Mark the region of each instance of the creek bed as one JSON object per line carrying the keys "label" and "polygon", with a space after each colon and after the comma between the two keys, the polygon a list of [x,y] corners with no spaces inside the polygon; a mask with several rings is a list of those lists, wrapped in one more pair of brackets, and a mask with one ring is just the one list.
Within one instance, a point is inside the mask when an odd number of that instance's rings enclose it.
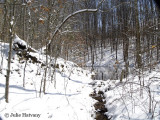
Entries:
{"label": "creek bed", "polygon": [[94,89],[93,93],[90,94],[90,98],[91,97],[96,100],[98,101],[94,104],[94,107],[96,111],[95,115],[96,113],[95,118],[97,120],[110,120],[107,115],[104,114],[109,111],[107,109],[105,106],[106,102],[105,100],[104,93],[101,91],[96,92]]}

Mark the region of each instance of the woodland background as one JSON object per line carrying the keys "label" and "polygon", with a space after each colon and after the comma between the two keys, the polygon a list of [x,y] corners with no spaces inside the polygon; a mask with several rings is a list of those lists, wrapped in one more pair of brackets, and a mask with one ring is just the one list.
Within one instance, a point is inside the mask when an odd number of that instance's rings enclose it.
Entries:
{"label": "woodland background", "polygon": [[[80,66],[84,67],[88,61],[91,61],[91,66],[93,67],[95,62],[98,58],[97,55],[100,55],[102,60],[104,55],[104,49],[110,49],[110,52],[116,52],[115,56],[116,58],[115,65],[119,64],[117,53],[120,49],[123,53],[124,70],[122,72],[124,77],[128,76],[129,72],[129,67],[139,70],[138,74],[146,70],[152,70],[156,64],[158,64],[160,59],[159,55],[160,49],[159,30],[160,26],[160,17],[159,11],[155,4],[153,0],[104,0],[97,12],[87,12],[78,14],[74,16],[67,20],[63,26],[59,29],[50,46],[50,50],[47,54],[56,57],[61,57],[67,60],[75,62]],[[0,37],[1,41],[5,42],[9,42],[10,36],[10,30],[17,34],[21,39],[25,40],[28,44],[34,48],[41,50],[43,46],[47,45],[48,41],[52,39],[52,36],[57,27],[62,23],[65,17],[71,14],[76,11],[83,9],[96,9],[100,0],[27,0],[1,0],[0,7]],[[129,59],[131,59],[134,61],[131,65]],[[12,20],[14,26],[10,25]]]}

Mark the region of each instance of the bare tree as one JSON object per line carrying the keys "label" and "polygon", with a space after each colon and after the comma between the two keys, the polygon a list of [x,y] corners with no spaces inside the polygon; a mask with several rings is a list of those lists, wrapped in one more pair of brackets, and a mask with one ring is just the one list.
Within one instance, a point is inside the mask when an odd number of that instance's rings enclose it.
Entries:
{"label": "bare tree", "polygon": [[14,21],[14,6],[15,8],[14,3],[15,3],[13,0],[9,2],[7,1],[5,1],[6,5],[6,10],[8,10],[9,16],[8,20],[10,23],[9,22],[10,27],[9,38],[9,46],[8,61],[7,72],[6,76],[6,80],[5,95],[5,100],[8,104],[9,101],[8,99],[9,99],[8,95],[9,97],[9,82],[10,78],[11,64],[12,49],[13,35],[13,27],[14,23],[13,25]]}

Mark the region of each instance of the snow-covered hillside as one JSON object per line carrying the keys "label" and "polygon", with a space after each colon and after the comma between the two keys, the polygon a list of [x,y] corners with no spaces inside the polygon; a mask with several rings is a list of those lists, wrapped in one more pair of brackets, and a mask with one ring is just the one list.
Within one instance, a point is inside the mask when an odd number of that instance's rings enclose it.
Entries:
{"label": "snow-covered hillside", "polygon": [[[120,82],[120,80],[112,80],[112,79],[104,81],[102,80],[91,80],[92,74],[90,72],[79,67],[74,63],[70,61],[67,61],[61,58],[54,59],[53,57],[47,56],[35,50],[29,46],[16,35],[15,41],[13,43],[14,45],[12,54],[11,67],[10,85],[9,92],[9,103],[6,103],[4,98],[5,88],[6,72],[9,47],[8,43],[0,43],[0,56],[0,103],[0,120],[37,120],[92,120],[97,119],[95,120],[107,119],[107,116],[112,120],[160,120],[160,67],[158,64],[152,72],[148,71],[144,71],[140,76],[131,74]],[[98,64],[109,65],[113,70],[114,60],[115,62],[114,51],[113,54],[107,54]],[[121,62],[122,54],[121,52],[118,53],[119,63],[119,69],[123,69],[123,62]],[[45,78],[46,80],[45,95],[43,92]],[[109,75],[111,73],[107,72],[105,73]],[[23,49],[19,50],[20,46]],[[107,71],[110,71],[108,67]],[[103,114],[107,115],[106,116],[102,115]]]}
{"label": "snow-covered hillside", "polygon": [[157,70],[150,73],[146,72],[143,77],[141,77],[140,81],[138,76],[131,76],[127,78],[129,79],[124,79],[122,83],[118,80],[109,80],[105,81],[97,80],[94,81],[94,88],[96,92],[102,91],[103,92],[105,97],[106,105],[105,105],[108,110],[105,114],[111,118],[111,120],[160,120],[160,71],[159,68],[155,69]]}
{"label": "snow-covered hillside", "polygon": [[[94,109],[93,105],[95,102],[89,95],[92,91],[92,86],[88,84],[92,81],[90,72],[82,69],[72,62],[59,58],[56,61],[56,65],[54,58],[48,57],[47,73],[46,94],[40,93],[40,91],[43,91],[43,83],[45,75],[44,75],[46,68],[45,64],[46,62],[46,56],[42,54],[35,52],[30,52],[26,54],[29,56],[36,57],[39,62],[35,62],[30,58],[27,60],[21,56],[17,55],[15,51],[12,52],[11,69],[10,83],[9,94],[9,103],[5,103],[4,95],[5,89],[6,70],[7,64],[8,51],[9,45],[5,43],[0,43],[0,55],[3,57],[0,57],[0,113],[0,117],[4,120],[33,120],[31,119],[45,120],[49,119],[56,120],[93,120]],[[25,82],[25,89],[23,86],[23,82]],[[55,65],[57,67],[52,67]]]}
{"label": "snow-covered hillside", "polygon": [[[106,47],[108,48],[102,50],[103,56],[103,58],[101,58],[101,52],[97,47],[97,52],[96,50],[97,56],[96,54],[94,60],[95,58],[94,65],[93,63],[95,73],[97,73],[96,78],[97,79],[101,80],[101,79],[105,80],[110,79],[118,79],[118,76],[119,78],[121,72],[124,67],[125,63],[124,65],[123,58],[123,51],[121,46],[117,52],[117,61],[116,58],[116,51],[112,51],[111,53],[110,47]],[[90,59],[86,64],[86,66],[92,66],[92,62]],[[133,65],[131,62],[129,67],[134,67],[131,65]]]}
{"label": "snow-covered hillside", "polygon": [[[117,73],[119,77],[123,68],[124,69],[125,68],[125,64],[123,58],[123,52],[122,47],[121,45],[117,52],[117,61],[116,58],[116,52],[114,51],[110,52],[110,47],[108,48],[103,50],[103,58],[101,59],[100,51],[98,51],[97,52],[97,60],[95,56],[95,59],[94,68],[97,73],[97,77],[95,79],[92,84],[94,85],[94,90],[98,95],[98,92],[103,93],[105,97],[103,101],[107,101],[105,105],[108,110],[108,112],[104,113],[112,120],[160,120],[160,63],[154,64],[155,60],[156,62],[156,56],[154,48],[152,52],[153,59],[150,61],[150,65],[152,65],[152,70],[151,71],[149,67],[146,67],[148,63],[147,64],[147,59],[146,54],[143,54],[142,57],[144,63],[144,67],[142,72],[141,70],[139,75],[139,73],[135,66],[135,61],[134,57],[129,54],[129,72],[130,72],[129,76],[124,79],[123,79],[121,83],[119,78],[115,78]],[[86,64],[89,66],[93,65],[91,61],[90,61]],[[133,51],[133,46],[131,46],[129,52]]]}
{"label": "snow-covered hillside", "polygon": [[[125,68],[126,66],[124,60],[123,46],[119,44],[118,49],[116,54],[116,50],[112,50],[111,52],[111,48],[112,47],[108,46],[104,49],[102,51],[99,49],[97,47],[95,51],[96,55],[94,55],[94,62],[93,67],[96,74],[97,72],[96,79],[102,80],[101,79],[105,80],[112,79],[116,80],[120,78],[122,70],[123,70],[127,69]],[[153,59],[149,61],[147,52],[146,54],[144,51],[141,56],[142,57],[143,67],[143,71],[149,71],[151,72],[159,63],[160,65],[160,61],[157,60],[157,58],[156,54],[157,50],[154,48],[150,50],[152,58]],[[131,44],[128,51],[128,70],[129,74],[133,74],[136,73],[136,68],[137,70],[136,63],[136,58],[134,54],[133,54],[135,49],[135,45],[133,43],[129,43]],[[86,64],[86,66],[92,66],[92,62],[90,59]],[[101,59],[101,52],[103,56]]]}

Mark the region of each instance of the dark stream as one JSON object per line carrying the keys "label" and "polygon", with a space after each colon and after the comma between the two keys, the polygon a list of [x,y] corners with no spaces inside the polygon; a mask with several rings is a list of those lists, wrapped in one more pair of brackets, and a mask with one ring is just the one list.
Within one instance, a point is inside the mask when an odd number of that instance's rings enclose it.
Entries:
{"label": "dark stream", "polygon": [[[98,101],[94,104],[95,111],[96,109],[95,116],[95,120],[110,120],[108,116],[104,114],[107,112],[108,112],[108,110],[105,106],[105,105],[107,101],[105,99],[104,92],[102,91],[96,91],[96,89],[93,90],[95,91],[91,94],[89,95],[94,99]],[[91,68],[93,67],[87,67],[87,69],[92,70],[97,74],[94,77],[95,80],[105,80],[103,81],[110,79],[112,75],[111,73],[113,73],[113,71],[109,70],[109,67],[97,67]],[[95,87],[93,84],[93,88]]]}

